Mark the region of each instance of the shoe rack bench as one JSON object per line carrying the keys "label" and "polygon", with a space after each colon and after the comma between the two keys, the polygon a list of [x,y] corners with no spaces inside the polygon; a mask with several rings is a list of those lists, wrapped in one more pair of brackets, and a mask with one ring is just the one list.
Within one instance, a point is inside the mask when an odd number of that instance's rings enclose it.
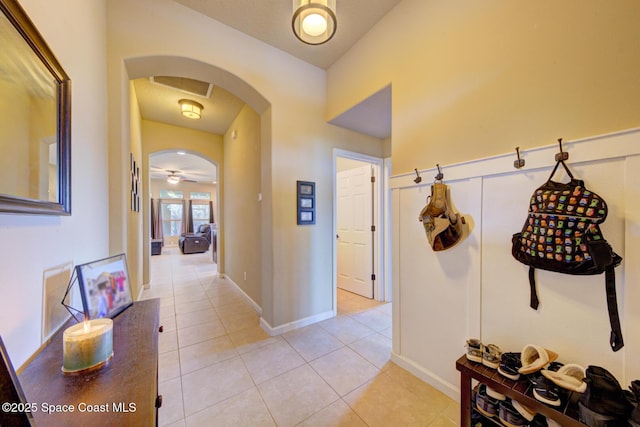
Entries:
{"label": "shoe rack bench", "polygon": [[[60,412],[46,414],[39,410],[33,414],[36,426],[126,426],[157,426],[157,409],[162,405],[162,396],[158,395],[158,334],[163,330],[159,324],[159,298],[136,302],[113,319],[113,356],[106,366],[82,374],[64,375],[61,370],[63,359],[62,333],[66,327],[76,323],[72,318],[52,338],[49,343],[24,370],[18,377],[28,401],[41,409],[43,404],[58,405]],[[61,408],[74,408],[73,412],[65,411]],[[85,410],[85,404],[91,411]]]}
{"label": "shoe rack bench", "polygon": [[583,427],[586,426],[578,421],[578,408],[577,404],[580,394],[576,392],[561,393],[562,406],[558,407],[552,407],[540,402],[534,398],[530,384],[525,380],[513,381],[499,374],[496,370],[468,360],[464,354],[456,362],[456,369],[460,371],[461,407],[461,426],[467,427],[471,426],[471,411],[474,410],[472,403],[472,379],[485,384],[489,387],[509,397],[536,412],[556,421],[564,427]]}

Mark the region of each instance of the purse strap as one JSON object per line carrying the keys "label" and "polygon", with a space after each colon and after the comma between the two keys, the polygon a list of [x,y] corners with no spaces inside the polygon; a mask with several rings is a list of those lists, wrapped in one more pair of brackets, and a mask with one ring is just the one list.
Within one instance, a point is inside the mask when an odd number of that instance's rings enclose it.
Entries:
{"label": "purse strap", "polygon": [[563,160],[558,160],[547,181],[547,182],[551,181],[551,180],[555,174],[560,164],[563,166],[566,172],[570,178],[571,180],[575,180],[573,175],[566,164]]}

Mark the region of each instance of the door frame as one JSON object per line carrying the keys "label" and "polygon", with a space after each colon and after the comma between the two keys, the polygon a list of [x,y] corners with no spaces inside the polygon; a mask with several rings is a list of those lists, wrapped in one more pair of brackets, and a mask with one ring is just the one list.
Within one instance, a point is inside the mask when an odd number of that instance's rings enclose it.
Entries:
{"label": "door frame", "polygon": [[386,197],[384,189],[389,187],[384,183],[388,181],[388,176],[385,169],[383,159],[359,153],[333,148],[333,223],[332,227],[333,251],[332,273],[333,287],[333,311],[337,315],[337,242],[336,238],[337,232],[337,161],[338,157],[365,162],[372,165],[376,179],[373,189],[373,213],[376,230],[373,243],[374,247],[374,261],[373,272],[376,276],[373,295],[374,300],[385,301],[391,301],[391,293],[387,281],[389,276],[386,271],[386,254],[390,253],[389,248],[390,241],[386,238],[389,221],[388,210],[384,207],[389,205],[388,197]]}

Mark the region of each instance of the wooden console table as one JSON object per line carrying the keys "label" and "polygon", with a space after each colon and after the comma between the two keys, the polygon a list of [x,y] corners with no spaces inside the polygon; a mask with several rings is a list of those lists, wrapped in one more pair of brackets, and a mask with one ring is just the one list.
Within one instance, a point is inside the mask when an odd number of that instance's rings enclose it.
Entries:
{"label": "wooden console table", "polygon": [[[29,403],[38,407],[33,414],[36,426],[126,426],[157,426],[157,411],[163,399],[158,394],[158,342],[160,301],[156,299],[136,302],[114,319],[113,338],[114,355],[106,366],[84,374],[64,375],[61,370],[63,358],[62,332],[70,325],[76,323],[73,318],[63,326],[44,349],[25,369],[19,377],[24,392]],[[48,410],[54,413],[44,413]]]}
{"label": "wooden console table", "polygon": [[535,399],[532,393],[532,388],[527,380],[514,381],[504,377],[495,370],[478,363],[469,361],[464,354],[456,362],[456,368],[460,373],[461,403],[461,426],[467,427],[471,425],[472,395],[471,380],[474,379],[507,396],[521,403],[532,410],[558,422],[564,427],[585,427],[578,421],[577,404],[580,394],[575,392],[562,393],[562,406],[555,408],[544,404]]}

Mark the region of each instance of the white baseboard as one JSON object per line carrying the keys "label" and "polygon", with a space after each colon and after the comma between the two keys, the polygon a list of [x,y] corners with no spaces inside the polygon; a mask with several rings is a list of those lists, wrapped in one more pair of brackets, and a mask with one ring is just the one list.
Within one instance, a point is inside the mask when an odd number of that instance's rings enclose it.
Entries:
{"label": "white baseboard", "polygon": [[240,293],[249,304],[255,309],[259,316],[262,314],[262,309],[260,305],[259,305],[234,282],[228,275],[224,274],[219,274],[219,277],[231,283]]}
{"label": "white baseboard", "polygon": [[271,326],[265,319],[261,317],[260,322],[262,328],[271,336],[275,336],[312,324],[334,317],[335,317],[336,313],[332,310],[326,312],[311,316],[291,322],[275,327]]}
{"label": "white baseboard", "polygon": [[424,369],[416,364],[412,361],[391,351],[391,360],[398,365],[430,385],[442,392],[455,401],[460,402],[460,389],[432,372]]}

